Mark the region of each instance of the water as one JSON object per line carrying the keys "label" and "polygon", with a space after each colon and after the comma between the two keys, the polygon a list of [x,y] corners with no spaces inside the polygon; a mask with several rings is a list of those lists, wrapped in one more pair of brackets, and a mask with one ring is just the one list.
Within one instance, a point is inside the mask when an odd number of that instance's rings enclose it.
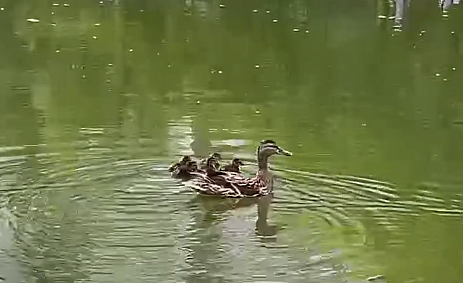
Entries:
{"label": "water", "polygon": [[[462,58],[463,14],[456,1],[398,1],[395,6],[388,1],[197,1],[44,1],[0,1],[0,221],[0,280],[7,282],[359,282],[461,282],[462,275],[463,163],[463,138]],[[198,198],[179,181],[171,179],[166,168],[182,154],[204,156],[215,149],[227,159],[238,156],[246,162],[245,174],[255,173],[255,146],[264,138],[271,138],[295,154],[291,157],[274,157],[270,163],[278,178],[274,197],[249,203]]]}

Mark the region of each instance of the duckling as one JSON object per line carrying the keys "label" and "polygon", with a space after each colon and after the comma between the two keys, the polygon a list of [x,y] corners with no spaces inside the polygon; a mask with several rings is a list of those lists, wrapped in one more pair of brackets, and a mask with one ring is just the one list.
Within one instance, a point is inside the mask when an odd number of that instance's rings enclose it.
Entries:
{"label": "duckling", "polygon": [[226,171],[230,172],[241,173],[240,168],[240,166],[242,166],[245,164],[238,158],[234,158],[231,163],[226,165],[221,168],[221,171]]}
{"label": "duckling", "polygon": [[173,176],[179,178],[184,179],[188,179],[192,177],[192,173],[194,172],[198,172],[198,169],[196,161],[188,161],[186,164],[182,165],[181,165],[175,170],[172,173]]}
{"label": "duckling", "polygon": [[187,165],[188,162],[192,161],[190,156],[188,155],[184,155],[181,160],[178,162],[170,166],[168,170],[170,171],[168,172],[173,172],[178,169],[179,169],[179,167],[183,165]]}
{"label": "duckling", "polygon": [[215,160],[215,161],[212,166],[215,168],[213,169],[219,170],[220,166],[219,160],[220,162],[222,158],[220,154],[218,153],[213,153],[213,154],[209,156],[209,158],[201,160],[200,167],[201,169],[205,170],[207,169],[209,165],[208,164],[210,163],[208,163],[211,158],[214,158]]}

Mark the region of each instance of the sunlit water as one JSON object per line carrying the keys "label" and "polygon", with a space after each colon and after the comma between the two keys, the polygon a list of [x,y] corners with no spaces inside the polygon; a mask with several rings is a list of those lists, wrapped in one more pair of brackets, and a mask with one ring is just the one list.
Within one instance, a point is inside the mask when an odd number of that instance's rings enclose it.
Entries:
{"label": "sunlit water", "polygon": [[[373,1],[287,1],[186,1],[35,1],[0,1],[0,215],[0,281],[11,282],[428,282],[462,282],[463,232],[463,176],[463,100],[461,96],[463,61],[463,16],[457,1],[423,1]],[[171,178],[166,168],[184,153],[203,157],[216,150],[228,160],[236,155],[245,161],[245,174],[252,176],[256,169],[254,150],[263,138],[271,138],[295,154],[290,157],[272,157],[271,166],[277,177],[274,196],[252,201],[220,200],[198,197],[180,181]]]}

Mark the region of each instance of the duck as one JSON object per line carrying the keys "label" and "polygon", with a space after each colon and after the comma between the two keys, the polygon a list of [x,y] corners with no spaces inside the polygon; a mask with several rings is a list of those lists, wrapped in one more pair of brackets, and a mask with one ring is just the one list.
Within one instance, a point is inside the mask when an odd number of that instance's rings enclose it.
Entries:
{"label": "duck", "polygon": [[187,163],[192,161],[191,157],[189,155],[185,155],[177,162],[171,165],[168,169],[169,172],[173,172],[179,168],[179,167],[183,165],[187,165]]}
{"label": "duck", "polygon": [[205,170],[209,167],[209,163],[208,163],[211,159],[215,159],[215,161],[213,164],[214,168],[217,170],[219,170],[220,166],[221,156],[219,153],[216,152],[212,154],[206,159],[201,160],[200,165],[200,169]]}
{"label": "duck", "polygon": [[182,179],[186,180],[191,179],[191,178],[196,176],[196,173],[201,172],[198,168],[197,163],[196,161],[191,160],[184,164],[180,165],[177,167],[172,171],[172,175],[173,177]]}
{"label": "duck", "polygon": [[206,170],[206,174],[198,174],[196,178],[191,179],[189,185],[193,190],[200,194],[214,196],[219,196],[227,198],[260,197],[268,194],[273,191],[273,174],[268,167],[268,159],[274,155],[290,156],[293,154],[277,145],[274,140],[262,140],[256,150],[258,165],[258,169],[254,178],[248,178],[238,173],[233,172],[219,171],[215,170],[215,161],[211,156],[208,160]]}
{"label": "duck", "polygon": [[240,166],[242,166],[245,164],[238,158],[233,158],[233,159],[230,164],[228,164],[224,166],[219,170],[223,171],[232,172],[238,173],[241,173]]}

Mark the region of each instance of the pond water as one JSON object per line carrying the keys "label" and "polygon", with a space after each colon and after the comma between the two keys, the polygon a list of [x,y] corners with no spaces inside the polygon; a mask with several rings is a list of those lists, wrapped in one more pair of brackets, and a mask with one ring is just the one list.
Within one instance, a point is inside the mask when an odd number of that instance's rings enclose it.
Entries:
{"label": "pond water", "polygon": [[[416,0],[406,1],[360,0],[356,1],[198,0],[66,1],[0,0],[0,282],[317,282],[461,282],[463,275],[463,178],[460,171],[463,165],[463,11],[457,1]],[[171,178],[166,168],[183,154],[203,156],[218,150],[227,161],[236,155],[245,161],[244,173],[252,177],[256,169],[255,150],[260,140],[272,138],[294,155],[290,157],[272,157],[270,166],[277,176],[275,194],[252,203],[200,198],[181,182]]]}

